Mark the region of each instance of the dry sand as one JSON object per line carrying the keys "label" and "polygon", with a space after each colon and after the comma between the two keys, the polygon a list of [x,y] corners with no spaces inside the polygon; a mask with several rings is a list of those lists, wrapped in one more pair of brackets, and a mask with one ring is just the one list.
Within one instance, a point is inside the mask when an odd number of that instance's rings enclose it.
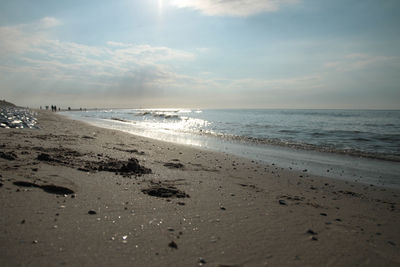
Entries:
{"label": "dry sand", "polygon": [[300,173],[263,164],[225,154],[199,150],[190,147],[156,141],[116,131],[98,128],[84,123],[70,120],[50,112],[38,111],[39,129],[0,129],[0,266],[263,266],[400,266],[400,228],[399,191],[371,186],[311,176],[305,171]]}

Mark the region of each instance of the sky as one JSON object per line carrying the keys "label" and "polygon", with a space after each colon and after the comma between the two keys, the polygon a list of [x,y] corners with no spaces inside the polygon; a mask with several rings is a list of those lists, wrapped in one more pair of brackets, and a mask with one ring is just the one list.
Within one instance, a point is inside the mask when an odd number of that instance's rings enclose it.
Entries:
{"label": "sky", "polygon": [[65,1],[43,0],[1,0],[0,5],[0,98],[23,106],[36,107],[55,104],[60,107],[151,108],[304,108],[400,109],[400,1],[396,0],[205,0],[73,0]]}

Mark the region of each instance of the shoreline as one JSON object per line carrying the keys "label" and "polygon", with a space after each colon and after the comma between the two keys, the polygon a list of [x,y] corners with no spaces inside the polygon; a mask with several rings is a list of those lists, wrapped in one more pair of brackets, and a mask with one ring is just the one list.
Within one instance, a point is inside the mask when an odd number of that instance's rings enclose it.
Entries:
{"label": "shoreline", "polygon": [[256,160],[265,164],[269,164],[273,163],[282,168],[300,171],[307,169],[308,173],[313,175],[360,183],[368,185],[370,184],[392,188],[400,189],[400,181],[397,174],[400,173],[400,162],[393,160],[344,154],[340,153],[295,148],[270,144],[263,144],[249,143],[215,137],[184,133],[156,132],[156,133],[149,130],[133,128],[131,123],[104,119],[75,117],[70,114],[60,114],[67,118],[83,122],[106,129],[117,130],[155,140],[168,142],[174,144],[186,145],[193,148],[210,151],[226,153],[252,160]]}
{"label": "shoreline", "polygon": [[400,221],[400,190],[367,185],[321,177],[223,153],[204,150],[155,140],[97,127],[44,111],[38,111],[38,129],[0,129],[2,156],[0,160],[0,203],[1,220],[0,245],[0,265],[71,265],[105,266],[112,264],[119,266],[208,266],[262,266],[267,264],[289,266],[303,265],[312,266],[330,265],[341,266],[377,265],[394,266],[400,264],[400,233],[397,226]]}

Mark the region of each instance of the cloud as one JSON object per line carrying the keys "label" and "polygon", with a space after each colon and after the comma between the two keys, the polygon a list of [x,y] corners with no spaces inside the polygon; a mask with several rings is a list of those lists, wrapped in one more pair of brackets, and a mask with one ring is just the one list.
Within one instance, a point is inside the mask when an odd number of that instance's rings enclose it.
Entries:
{"label": "cloud", "polygon": [[267,80],[259,79],[243,79],[231,81],[229,86],[238,90],[246,88],[253,88],[249,90],[264,91],[286,91],[284,92],[293,91],[301,91],[310,90],[318,88],[323,87],[322,77],[318,75],[312,75],[314,76],[309,76],[295,77],[283,79],[271,79]]}
{"label": "cloud", "polygon": [[38,24],[39,27],[42,28],[46,29],[59,26],[60,24],[61,26],[61,22],[57,19],[53,17],[45,17],[41,19]]}
{"label": "cloud", "polygon": [[246,98],[250,106],[251,100],[265,101],[289,93],[294,96],[324,86],[319,76],[310,76],[281,79],[230,79],[218,78],[218,74],[207,72],[188,75],[178,69],[181,64],[193,64],[197,57],[206,53],[208,49],[197,49],[192,53],[185,51],[162,46],[140,45],[111,41],[103,45],[94,46],[52,39],[48,27],[57,24],[51,20],[41,20],[31,24],[0,27],[0,34],[5,37],[0,39],[0,89],[4,96],[19,100],[26,99],[26,105],[36,100],[37,105],[43,105],[43,101],[54,101],[60,104],[60,98],[65,99],[65,105],[70,105],[70,100],[86,107],[89,103],[93,106],[129,106],[132,100],[136,102],[146,99],[145,106],[181,105],[180,102],[189,105],[218,106],[222,98],[226,99],[222,105],[229,106],[238,105],[242,99]]}
{"label": "cloud", "polygon": [[30,24],[21,24],[13,26],[6,26],[0,27],[0,54],[17,53],[24,53],[32,50],[32,48],[40,46],[48,37],[47,32],[49,29],[61,25],[61,23],[58,19],[51,17],[45,17],[41,19]]}
{"label": "cloud", "polygon": [[110,41],[109,40],[106,44],[113,47],[124,47],[129,46],[129,44],[118,42]]}
{"label": "cloud", "polygon": [[378,67],[384,64],[394,62],[398,62],[399,58],[398,57],[386,56],[371,55],[359,53],[355,53],[353,54],[349,54],[344,56],[338,60],[326,62],[324,66],[329,69],[332,69],[338,72],[347,72],[360,70],[372,67]]}
{"label": "cloud", "polygon": [[161,46],[139,45],[110,41],[104,46],[91,46],[72,42],[68,42],[52,39],[47,29],[61,25],[57,19],[47,17],[33,23],[6,27],[0,27],[0,35],[4,38],[0,38],[0,67],[3,77],[14,77],[14,81],[6,80],[11,84],[5,84],[6,79],[0,79],[1,88],[7,87],[12,88],[12,82],[18,83],[22,80],[30,79],[36,84],[40,85],[36,90],[37,94],[41,89],[57,84],[57,88],[65,88],[62,90],[69,90],[78,88],[82,91],[95,89],[99,92],[105,93],[108,91],[116,93],[120,92],[131,95],[135,94],[148,95],[177,82],[172,80],[178,77],[172,70],[176,62],[193,60],[195,56],[191,53],[184,51]]}
{"label": "cloud", "polygon": [[209,16],[227,16],[244,17],[249,16],[260,13],[270,12],[274,12],[278,10],[283,6],[296,3],[299,1],[297,0],[171,0],[170,4],[179,8],[189,8],[197,10]]}

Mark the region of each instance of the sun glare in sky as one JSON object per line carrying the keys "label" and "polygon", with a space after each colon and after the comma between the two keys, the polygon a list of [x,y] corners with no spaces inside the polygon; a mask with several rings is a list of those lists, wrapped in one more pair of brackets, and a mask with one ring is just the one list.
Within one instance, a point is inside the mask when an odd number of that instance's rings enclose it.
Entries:
{"label": "sun glare in sky", "polygon": [[158,6],[160,13],[163,8],[163,0],[158,0]]}

